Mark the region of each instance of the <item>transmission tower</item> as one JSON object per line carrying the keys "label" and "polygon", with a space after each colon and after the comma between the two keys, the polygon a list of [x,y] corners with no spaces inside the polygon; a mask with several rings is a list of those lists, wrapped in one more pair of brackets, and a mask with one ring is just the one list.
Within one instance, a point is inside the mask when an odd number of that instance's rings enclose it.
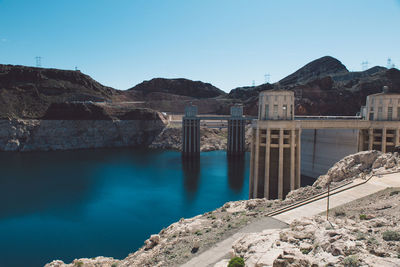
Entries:
{"label": "transmission tower", "polygon": [[41,67],[41,61],[42,57],[38,56],[35,57],[36,61],[36,67]]}
{"label": "transmission tower", "polygon": [[268,83],[270,82],[270,76],[272,76],[268,73],[264,75],[265,79],[265,82]]}
{"label": "transmission tower", "polygon": [[368,69],[368,66],[369,62],[368,61],[364,61],[361,63],[362,67],[363,72],[364,71]]}
{"label": "transmission tower", "polygon": [[387,61],[387,67],[388,69],[393,68],[395,68],[395,65],[391,59],[392,58],[388,58]]}

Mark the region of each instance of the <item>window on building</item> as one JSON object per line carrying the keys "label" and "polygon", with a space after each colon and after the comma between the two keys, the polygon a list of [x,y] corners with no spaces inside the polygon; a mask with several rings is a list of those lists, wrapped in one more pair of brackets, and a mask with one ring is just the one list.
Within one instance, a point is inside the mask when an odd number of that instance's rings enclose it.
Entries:
{"label": "window on building", "polygon": [[278,105],[274,105],[273,112],[274,119],[277,120],[278,118]]}
{"label": "window on building", "polygon": [[374,114],[375,113],[371,112],[369,114],[369,120],[374,120]]}
{"label": "window on building", "polygon": [[383,107],[378,107],[378,119],[379,121],[383,119],[382,118]]}
{"label": "window on building", "polygon": [[290,119],[293,119],[293,105],[290,105]]}
{"label": "window on building", "polygon": [[387,118],[390,122],[392,119],[393,111],[393,107],[388,107],[388,111]]}
{"label": "window on building", "polygon": [[284,99],[285,102],[287,98],[287,97],[285,94]]}
{"label": "window on building", "polygon": [[269,105],[267,105],[269,104],[265,105],[265,119],[268,120],[269,118]]}
{"label": "window on building", "polygon": [[275,96],[275,101],[279,100],[278,99],[278,96]]}
{"label": "window on building", "polygon": [[283,105],[283,109],[282,107],[283,111],[283,119],[286,120],[287,118],[288,110],[287,109],[287,105]]}
{"label": "window on building", "polygon": [[397,110],[397,118],[400,122],[400,107],[398,107]]}

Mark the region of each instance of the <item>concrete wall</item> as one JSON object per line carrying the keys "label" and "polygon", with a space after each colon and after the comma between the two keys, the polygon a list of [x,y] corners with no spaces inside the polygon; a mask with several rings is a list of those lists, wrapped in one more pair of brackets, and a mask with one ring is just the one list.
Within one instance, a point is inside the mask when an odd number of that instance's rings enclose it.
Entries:
{"label": "concrete wall", "polygon": [[306,130],[302,130],[301,143],[301,174],[304,175],[317,178],[320,175],[325,174],[332,165],[347,155],[355,153],[358,151],[358,130],[348,129],[334,129]]}

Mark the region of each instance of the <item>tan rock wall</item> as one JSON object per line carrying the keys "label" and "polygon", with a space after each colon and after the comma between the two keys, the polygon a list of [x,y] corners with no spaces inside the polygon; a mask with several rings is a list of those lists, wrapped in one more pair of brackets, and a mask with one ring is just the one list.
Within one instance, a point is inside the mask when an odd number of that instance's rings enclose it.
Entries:
{"label": "tan rock wall", "polygon": [[149,145],[165,126],[163,121],[161,120],[0,120],[0,151],[38,151],[61,150],[114,147],[145,146]]}

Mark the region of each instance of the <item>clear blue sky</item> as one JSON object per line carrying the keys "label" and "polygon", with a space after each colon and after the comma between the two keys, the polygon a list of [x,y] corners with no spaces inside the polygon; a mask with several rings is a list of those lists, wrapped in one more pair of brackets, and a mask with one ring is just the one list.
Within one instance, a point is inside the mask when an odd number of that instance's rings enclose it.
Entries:
{"label": "clear blue sky", "polygon": [[376,65],[386,66],[387,57],[391,57],[396,66],[400,66],[400,0],[341,0],[331,1],[311,0],[307,1],[287,0],[272,1],[266,0],[34,0],[0,0],[0,63],[35,66],[35,56],[41,56],[43,67],[74,69],[75,65],[83,72],[104,84],[119,89],[127,89],[142,81],[157,77],[175,78],[180,77],[208,82],[226,91],[239,86],[251,85],[253,80],[258,84],[264,83],[264,74],[269,73],[274,83],[314,59],[327,55],[336,57],[351,70],[361,70],[361,62],[368,60],[370,67]]}

